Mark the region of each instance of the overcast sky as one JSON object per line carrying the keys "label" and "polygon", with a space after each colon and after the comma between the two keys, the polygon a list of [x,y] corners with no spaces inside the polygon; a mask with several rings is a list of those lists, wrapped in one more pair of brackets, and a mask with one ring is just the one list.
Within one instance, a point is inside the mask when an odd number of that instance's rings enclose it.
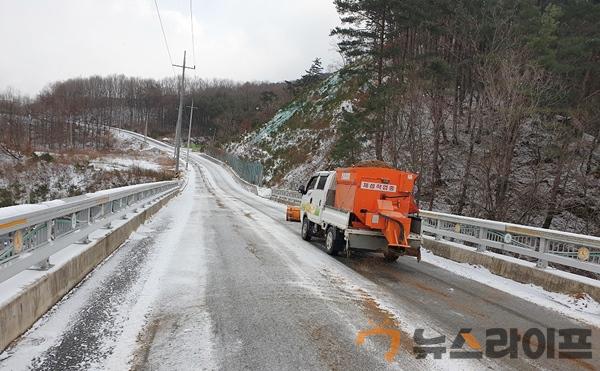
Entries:
{"label": "overcast sky", "polygon": [[[0,0],[0,92],[9,86],[25,94],[34,95],[48,83],[72,77],[121,73],[130,76],[162,78],[173,74],[161,32],[153,0]],[[338,64],[340,59],[335,51],[334,42],[328,32],[340,22],[332,0],[193,0],[196,67],[195,75],[206,78],[228,78],[241,81],[256,80],[280,81],[299,77],[315,57],[322,57],[324,66]],[[157,0],[174,63],[181,64],[184,49],[188,50],[188,63],[193,63],[189,6],[189,0]]]}

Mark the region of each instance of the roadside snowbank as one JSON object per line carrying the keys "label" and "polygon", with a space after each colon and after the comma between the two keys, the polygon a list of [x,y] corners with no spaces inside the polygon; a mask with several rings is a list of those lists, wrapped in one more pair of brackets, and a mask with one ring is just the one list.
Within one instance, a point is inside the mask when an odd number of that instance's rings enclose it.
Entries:
{"label": "roadside snowbank", "polygon": [[426,262],[461,276],[497,289],[544,307],[560,313],[566,316],[600,328],[600,304],[585,294],[577,295],[574,296],[546,291],[542,287],[531,284],[522,284],[494,274],[487,269],[480,266],[475,266],[465,263],[460,263],[437,256],[428,250],[422,249],[422,261]]}

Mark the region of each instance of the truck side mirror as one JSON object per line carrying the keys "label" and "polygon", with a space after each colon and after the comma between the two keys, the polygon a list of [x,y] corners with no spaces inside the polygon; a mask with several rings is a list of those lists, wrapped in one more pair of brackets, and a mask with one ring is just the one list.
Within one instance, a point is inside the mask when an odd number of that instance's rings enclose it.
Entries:
{"label": "truck side mirror", "polygon": [[298,192],[303,195],[306,194],[306,190],[304,185],[300,185],[298,188]]}

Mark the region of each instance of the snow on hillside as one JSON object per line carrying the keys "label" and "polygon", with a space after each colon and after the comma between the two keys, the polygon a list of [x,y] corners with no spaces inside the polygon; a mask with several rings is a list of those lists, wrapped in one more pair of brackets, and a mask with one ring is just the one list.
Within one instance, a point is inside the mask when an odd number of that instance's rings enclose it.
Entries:
{"label": "snow on hillside", "polygon": [[345,83],[349,80],[338,72],[333,74],[323,81],[318,88],[309,92],[300,99],[296,99],[278,112],[274,117],[255,132],[248,133],[240,142],[231,144],[227,149],[236,155],[259,161],[265,166],[265,182],[272,184],[289,184],[294,185],[304,181],[306,174],[323,167],[328,167],[328,154],[335,140],[337,123],[343,118],[344,113],[353,111],[352,97],[354,93]]}
{"label": "snow on hillside", "polygon": [[171,158],[153,148],[134,142],[122,140],[117,136],[113,150],[98,152],[91,150],[77,150],[66,152],[35,152],[18,160],[3,156],[0,160],[0,207],[18,204],[35,203],[78,195],[110,188],[142,183],[172,179],[174,163]]}
{"label": "snow on hillside", "polygon": [[150,170],[159,171],[163,170],[163,166],[156,162],[141,158],[134,158],[127,156],[107,156],[96,159],[90,161],[90,165],[96,169],[111,170],[123,170],[136,167],[138,168]]}
{"label": "snow on hillside", "polygon": [[[332,161],[332,151],[339,138],[339,128],[348,114],[363,111],[364,97],[369,94],[368,84],[354,76],[338,72],[331,75],[316,87],[302,94],[281,110],[269,121],[237,142],[230,143],[226,149],[241,157],[262,163],[265,168],[265,183],[271,186],[294,189],[317,170],[332,169],[341,164]],[[515,148],[510,177],[510,190],[505,221],[529,225],[542,226],[557,163],[555,136],[551,129],[551,117],[542,122],[534,117],[523,123]],[[594,137],[585,134],[572,143],[571,153],[579,153],[563,176],[560,193],[559,213],[554,216],[551,228],[585,234],[600,234],[600,151],[596,150],[591,158],[593,166],[591,174],[583,175],[581,161],[592,150]],[[427,207],[430,193],[430,160],[432,148],[433,126],[427,104],[423,104],[399,118],[397,138],[384,138],[384,159],[400,168],[420,173],[422,177],[420,195],[423,207]],[[454,212],[465,172],[465,160],[469,149],[470,133],[462,128],[457,131],[457,141],[442,139],[439,158],[442,183],[437,186],[433,211]],[[467,216],[487,218],[493,204],[488,197],[493,193],[495,173],[489,171],[489,146],[496,134],[494,126],[482,126],[480,142],[475,146],[468,195],[462,214]],[[360,160],[374,159],[373,144],[365,137],[356,149]],[[408,122],[412,114],[418,115],[417,133],[408,133]],[[445,124],[450,138],[451,122],[450,112]],[[416,136],[420,143],[413,143],[406,135]],[[395,148],[395,158],[391,157],[391,148]],[[488,120],[484,113],[479,120]]]}

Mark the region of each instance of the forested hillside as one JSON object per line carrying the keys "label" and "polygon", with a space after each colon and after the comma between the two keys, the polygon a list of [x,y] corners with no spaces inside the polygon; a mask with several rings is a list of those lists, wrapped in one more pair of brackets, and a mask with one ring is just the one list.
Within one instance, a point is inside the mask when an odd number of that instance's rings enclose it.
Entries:
{"label": "forested hillside", "polygon": [[[23,203],[32,203],[90,192],[105,188],[173,178],[172,162],[159,153],[145,148],[131,148],[109,131],[108,126],[125,128],[143,133],[147,128],[148,134],[155,137],[171,139],[174,135],[179,101],[177,82],[172,78],[159,81],[118,76],[78,78],[51,84],[33,99],[19,95],[9,90],[0,95],[0,207]],[[271,117],[281,105],[289,99],[289,90],[284,83],[235,83],[230,81],[190,79],[187,84],[185,104],[189,106],[194,98],[193,137],[204,142],[221,141],[251,129]],[[188,126],[190,109],[184,110],[184,129]]]}
{"label": "forested hillside", "polygon": [[[90,148],[101,149],[110,146],[105,125],[129,129],[143,133],[147,124],[148,134],[155,137],[173,137],[177,118],[179,99],[178,83],[173,77],[161,81],[120,76],[78,78],[52,83],[34,98],[24,97],[10,91],[0,94],[0,142],[5,150],[12,151],[50,150],[73,148]],[[194,113],[192,135],[208,137],[218,140],[230,138],[253,128],[269,119],[280,106],[289,100],[290,94],[285,83],[270,83],[262,82],[240,83],[227,80],[213,80],[191,79],[186,83],[186,107],[193,102],[197,108]],[[188,123],[190,109],[184,109],[184,123]]]}
{"label": "forested hillside", "polygon": [[374,158],[387,161],[398,167],[419,173],[418,196],[422,208],[448,211],[461,214],[596,234],[600,234],[600,41],[600,3],[596,1],[537,1],[523,0],[501,1],[447,1],[335,0],[343,25],[332,31],[347,65],[341,71],[299,92],[294,100],[261,128],[230,147],[239,154],[262,160],[267,166],[268,182],[294,185],[314,169],[348,165],[363,159]]}

